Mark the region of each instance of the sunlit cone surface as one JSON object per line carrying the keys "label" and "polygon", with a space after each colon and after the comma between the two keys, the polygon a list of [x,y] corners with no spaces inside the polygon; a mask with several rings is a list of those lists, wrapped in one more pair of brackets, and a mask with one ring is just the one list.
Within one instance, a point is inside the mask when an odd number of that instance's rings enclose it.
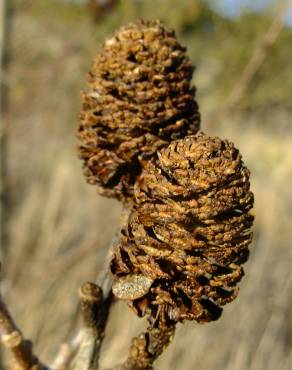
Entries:
{"label": "sunlit cone surface", "polygon": [[174,31],[166,29],[159,21],[141,21],[121,29],[113,38],[106,41],[102,49],[96,57],[89,73],[89,91],[81,93],[83,102],[78,133],[80,141],[79,153],[84,162],[84,173],[89,183],[98,185],[98,189],[101,194],[125,200],[133,195],[133,185],[144,163],[163,146],[167,145],[171,140],[181,138],[189,134],[194,134],[198,131],[200,118],[195,98],[195,90],[191,85],[193,67],[189,59],[186,55],[186,49],[180,45],[176,39]]}
{"label": "sunlit cone surface", "polygon": [[[248,259],[248,246],[251,242],[252,234],[250,230],[253,222],[253,217],[250,213],[253,203],[253,195],[250,191],[249,170],[244,166],[240,153],[230,142],[200,134],[172,142],[168,147],[161,150],[159,156],[148,163],[135,187],[136,206],[132,212],[128,226],[124,231],[120,242],[116,247],[111,265],[111,272],[115,275],[114,294],[128,302],[141,317],[148,313],[154,322],[157,315],[162,314],[172,321],[195,320],[201,323],[215,320],[220,316],[223,305],[233,300],[237,294],[236,285],[244,275],[241,265]],[[140,280],[134,290],[130,283]]]}

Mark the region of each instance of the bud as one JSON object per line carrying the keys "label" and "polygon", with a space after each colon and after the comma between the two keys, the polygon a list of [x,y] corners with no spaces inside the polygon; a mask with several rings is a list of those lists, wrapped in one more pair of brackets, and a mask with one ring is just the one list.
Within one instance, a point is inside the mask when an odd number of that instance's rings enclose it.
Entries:
{"label": "bud", "polygon": [[166,29],[159,21],[141,21],[123,28],[112,38],[106,41],[102,49],[95,58],[88,76],[89,92],[82,92],[82,108],[78,133],[80,141],[79,154],[84,164],[84,173],[88,182],[98,186],[98,191],[103,195],[117,198],[124,201],[133,196],[133,186],[145,162],[155,154],[158,149],[166,145],[171,141],[197,132],[200,124],[200,117],[197,104],[194,98],[196,89],[190,85],[194,68],[186,54],[186,49],[178,43],[174,31]]}
{"label": "bud", "polygon": [[201,134],[174,141],[167,147],[160,150],[157,158],[149,161],[135,187],[135,197],[136,203],[131,214],[129,222],[115,251],[111,264],[111,270],[115,277],[115,284],[129,276],[144,276],[150,282],[141,297],[142,288],[134,288],[141,293],[136,300],[134,296],[123,296],[140,316],[149,315],[153,323],[159,314],[175,322],[189,320],[204,322],[215,320],[220,316],[223,305],[233,300],[237,294],[236,284],[240,281],[244,273],[241,265],[248,259],[248,247],[252,238],[251,228],[253,221],[250,211],[253,206],[253,195],[250,190],[249,171],[244,165],[240,153],[231,142]]}
{"label": "bud", "polygon": [[92,14],[95,21],[101,20],[106,14],[108,12],[113,9],[116,4],[117,6],[117,1],[115,0],[87,0],[88,8],[89,10]]}

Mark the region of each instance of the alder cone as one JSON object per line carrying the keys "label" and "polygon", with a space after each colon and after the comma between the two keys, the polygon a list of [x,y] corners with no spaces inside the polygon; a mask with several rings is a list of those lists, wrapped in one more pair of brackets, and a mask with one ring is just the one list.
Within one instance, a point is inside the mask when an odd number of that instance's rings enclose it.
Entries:
{"label": "alder cone", "polygon": [[95,58],[88,76],[89,91],[81,94],[83,102],[78,133],[80,141],[79,152],[81,158],[84,162],[84,173],[89,183],[97,185],[100,193],[106,196],[115,197],[121,200],[126,200],[133,195],[133,185],[144,163],[156,153],[158,149],[166,145],[171,141],[197,132],[200,124],[200,117],[195,99],[195,88],[190,85],[194,68],[186,53],[185,47],[181,46],[177,40],[174,31],[166,29],[159,21],[140,21],[121,29],[114,37],[106,41],[102,49]]}
{"label": "alder cone", "polygon": [[[233,300],[237,294],[236,284],[240,281],[244,273],[241,265],[248,259],[248,247],[252,238],[251,227],[254,219],[250,212],[253,205],[253,195],[250,190],[249,171],[244,165],[240,153],[230,142],[200,134],[175,141],[160,151],[157,158],[149,161],[135,187],[136,204],[131,214],[128,226],[123,232],[120,242],[116,247],[111,264],[111,271],[115,275],[114,292],[120,298],[126,299],[140,317],[148,313],[153,322],[161,314],[169,320],[174,321],[195,320],[199,322],[207,322],[219,318],[223,305]],[[144,280],[144,288],[129,289],[131,294],[120,291],[119,286],[125,279],[131,280],[134,275],[136,280]]]}

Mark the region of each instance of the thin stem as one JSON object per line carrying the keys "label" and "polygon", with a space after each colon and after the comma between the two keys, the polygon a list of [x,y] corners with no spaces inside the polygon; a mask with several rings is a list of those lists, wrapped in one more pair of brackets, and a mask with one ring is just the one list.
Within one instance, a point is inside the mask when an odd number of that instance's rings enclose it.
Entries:
{"label": "thin stem", "polygon": [[22,370],[27,370],[31,369],[38,370],[43,370],[48,369],[39,360],[34,354],[32,348],[32,343],[24,338],[21,332],[16,325],[6,305],[3,300],[1,293],[0,296],[0,326],[1,340],[5,348],[10,351],[13,357],[14,363],[13,369]]}
{"label": "thin stem", "polygon": [[[102,270],[99,273],[95,283],[87,283],[80,289],[81,309],[85,326],[69,343],[62,344],[56,357],[51,366],[52,370],[64,370],[69,368],[74,370],[85,369],[98,369],[98,361],[107,321],[112,301],[112,295],[111,291],[112,285],[112,278],[109,272],[109,262],[114,248],[119,239],[121,230],[124,228],[128,221],[131,205],[125,205],[122,212],[119,229],[110,246],[106,259],[103,264]],[[89,288],[90,293],[87,293]]]}
{"label": "thin stem", "polygon": [[78,350],[79,349],[82,338],[82,332],[80,331],[72,340],[70,343],[62,343],[59,348],[59,350],[53,362],[50,367],[53,370],[63,370],[67,369],[69,365],[72,361]]}
{"label": "thin stem", "polygon": [[[91,370],[98,369],[98,365],[101,346],[104,337],[104,333],[109,312],[109,308],[112,300],[112,296],[110,293],[107,299],[104,299],[102,288],[93,283],[87,282],[82,287],[79,292],[81,303],[81,308],[84,324],[84,328],[82,331],[82,338],[79,350],[69,369],[76,370],[82,369]],[[107,279],[104,280],[104,285],[107,285]]]}

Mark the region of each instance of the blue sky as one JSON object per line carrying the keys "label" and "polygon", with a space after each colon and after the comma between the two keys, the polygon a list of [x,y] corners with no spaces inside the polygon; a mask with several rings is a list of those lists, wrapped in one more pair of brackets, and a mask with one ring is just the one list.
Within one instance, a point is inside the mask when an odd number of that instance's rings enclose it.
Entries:
{"label": "blue sky", "polygon": [[[210,4],[221,14],[227,17],[231,17],[231,18],[240,16],[242,12],[246,10],[259,11],[263,11],[272,5],[280,4],[280,2],[285,0],[207,0],[209,4]],[[292,7],[287,15],[287,24],[292,25]]]}
{"label": "blue sky", "polygon": [[210,4],[220,13],[226,16],[231,17],[235,17],[240,16],[240,15],[244,10],[248,9],[256,11],[261,11],[272,4],[274,0],[257,0],[253,1],[249,0],[212,0],[208,0],[209,4]]}

